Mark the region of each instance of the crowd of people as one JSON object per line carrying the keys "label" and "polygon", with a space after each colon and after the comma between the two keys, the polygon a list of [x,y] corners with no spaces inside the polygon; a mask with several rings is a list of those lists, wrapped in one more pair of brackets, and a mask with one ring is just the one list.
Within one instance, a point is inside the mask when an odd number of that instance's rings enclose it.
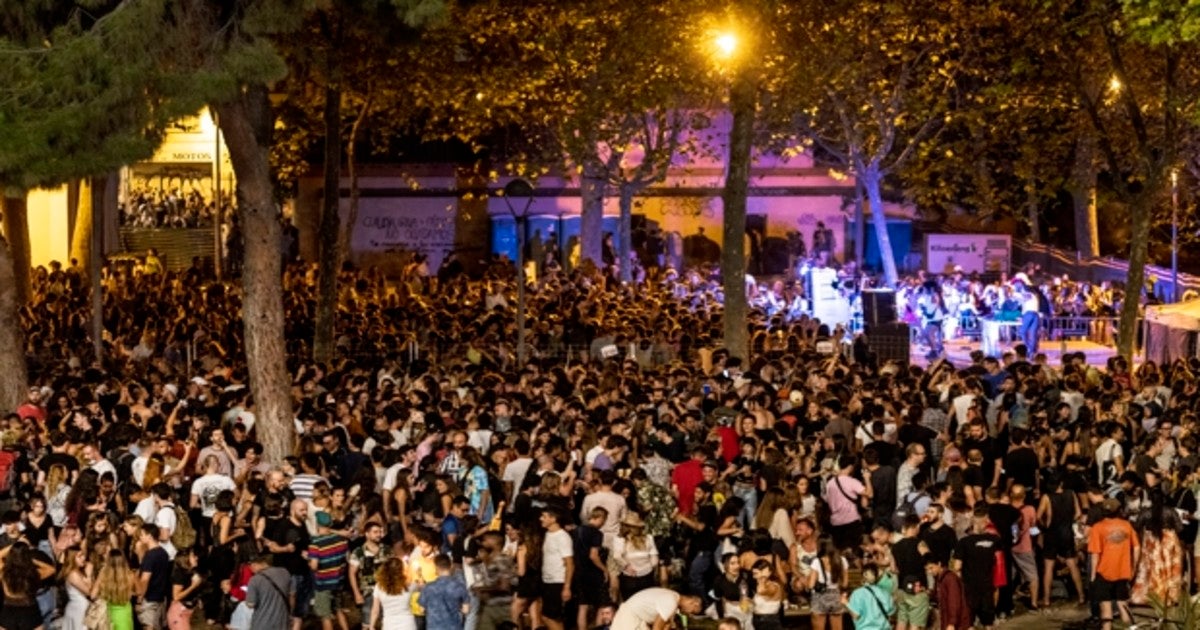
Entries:
{"label": "crowd of people", "polygon": [[[185,228],[209,227],[213,225],[217,209],[217,205],[213,199],[197,190],[143,188],[130,192],[127,200],[120,207],[120,222],[123,227],[147,229]],[[228,217],[233,214],[229,200],[224,200],[223,216]]]}
{"label": "crowd of people", "polygon": [[[1092,603],[1095,623],[1106,629],[1133,604],[1183,602],[1194,587],[1188,578],[1197,531],[1199,362],[1089,365],[1080,354],[1053,365],[1021,344],[1001,359],[980,356],[968,366],[937,360],[925,367],[875,361],[863,337],[848,354],[817,351],[832,331],[809,317],[786,320],[757,309],[750,315],[751,356],[735,357],[721,347],[720,300],[689,274],[634,288],[585,268],[542,276],[528,292],[529,361],[517,361],[512,275],[470,279],[461,270],[394,285],[373,269],[343,273],[335,359],[326,365],[309,360],[316,300],[315,269],[294,263],[284,273],[287,351],[295,418],[290,427],[259,416],[247,377],[238,286],[211,282],[201,265],[179,272],[123,266],[104,272],[104,362],[91,358],[86,280],[72,268],[36,273],[34,297],[22,311],[31,381],[27,401],[4,418],[0,441],[0,628],[286,628],[450,629],[585,628],[636,630],[672,627],[773,630],[798,613],[818,628],[987,628],[1018,610]],[[294,429],[294,451],[278,461],[265,459],[261,435]]]}

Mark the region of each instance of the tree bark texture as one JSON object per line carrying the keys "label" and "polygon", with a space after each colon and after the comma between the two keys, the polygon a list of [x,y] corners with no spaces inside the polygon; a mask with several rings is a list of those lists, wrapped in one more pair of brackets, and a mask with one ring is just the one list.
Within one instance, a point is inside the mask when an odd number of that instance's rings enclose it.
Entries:
{"label": "tree bark texture", "polygon": [[604,193],[606,179],[599,166],[585,163],[582,174],[581,187],[580,256],[580,262],[591,260],[597,268],[602,268]]}
{"label": "tree bark texture", "polygon": [[19,309],[23,303],[18,293],[17,275],[13,256],[7,240],[0,236],[0,367],[0,412],[6,413],[12,412],[25,401],[27,392],[27,373],[24,338],[19,319]]}
{"label": "tree bark texture", "polygon": [[746,362],[749,358],[749,346],[747,322],[748,308],[745,283],[746,261],[745,243],[747,202],[751,162],[752,138],[756,104],[755,84],[742,71],[734,80],[729,99],[733,118],[729,141],[728,169],[723,196],[723,223],[722,268],[724,301],[723,330],[725,347],[732,357],[737,357]]}
{"label": "tree bark texture", "polygon": [[1148,255],[1148,243],[1150,231],[1153,202],[1149,195],[1142,193],[1132,198],[1130,203],[1131,233],[1125,295],[1119,316],[1117,353],[1132,363],[1137,341],[1140,298],[1145,282],[1145,267]]}
{"label": "tree bark texture", "polygon": [[70,258],[78,261],[85,271],[85,276],[91,278],[88,272],[92,264],[91,257],[91,252],[94,240],[93,230],[96,223],[96,204],[92,192],[91,181],[86,178],[78,181],[78,192],[76,196],[76,204],[75,221],[71,239]]}
{"label": "tree bark texture", "polygon": [[260,440],[264,446],[264,459],[277,465],[294,450],[294,427],[284,339],[284,318],[282,292],[281,228],[275,202],[268,158],[273,121],[266,86],[256,85],[247,88],[236,99],[217,105],[220,128],[224,136],[237,180],[239,207],[245,242],[242,307],[244,337],[251,388],[256,405]]}
{"label": "tree bark texture", "polygon": [[1069,188],[1073,204],[1076,246],[1080,256],[1086,259],[1094,258],[1099,256],[1098,229],[1095,202],[1095,195],[1097,174],[1094,159],[1093,141],[1085,137],[1076,146],[1074,163]]}
{"label": "tree bark texture", "polygon": [[632,209],[634,194],[634,185],[629,183],[621,184],[619,196],[619,209],[620,213],[619,224],[620,228],[619,243],[619,259],[620,279],[624,284],[632,281],[631,245],[632,233]]}
{"label": "tree bark texture", "polygon": [[328,365],[333,358],[335,341],[338,300],[338,278],[341,265],[341,243],[340,232],[341,224],[340,201],[341,141],[341,93],[336,87],[327,86],[325,92],[324,122],[325,140],[324,163],[324,186],[318,243],[318,292],[313,345],[313,360]]}
{"label": "tree bark texture", "polygon": [[856,178],[855,193],[855,226],[854,230],[855,246],[855,260],[860,270],[865,266],[865,256],[866,246],[865,237],[866,233],[864,203],[864,197],[863,186],[860,178]]}
{"label": "tree bark texture", "polygon": [[[102,176],[94,178],[86,184],[80,183],[80,198],[81,214],[85,203],[90,206],[89,231],[86,235],[88,246],[88,259],[77,259],[87,267],[90,288],[91,322],[91,332],[94,360],[102,365],[104,360],[103,288],[101,279],[103,232],[102,223],[98,221],[97,210],[104,207],[107,189],[112,183],[108,177]],[[87,202],[82,201],[86,196]]]}
{"label": "tree bark texture", "polygon": [[862,173],[862,178],[872,212],[872,220],[876,234],[876,238],[887,285],[894,288],[898,285],[898,273],[888,230],[887,221],[882,198],[881,189],[883,175],[877,162],[871,162],[866,165]]}
{"label": "tree bark texture", "polygon": [[15,189],[7,189],[4,196],[3,221],[3,230],[12,258],[13,280],[15,284],[16,298],[19,304],[27,303],[31,295],[31,256],[27,214],[27,191]]}

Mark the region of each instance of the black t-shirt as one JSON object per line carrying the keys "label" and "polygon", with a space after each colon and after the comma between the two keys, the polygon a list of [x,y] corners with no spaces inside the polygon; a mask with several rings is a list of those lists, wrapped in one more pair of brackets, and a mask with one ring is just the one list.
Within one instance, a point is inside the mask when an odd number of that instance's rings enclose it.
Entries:
{"label": "black t-shirt", "polygon": [[[193,571],[184,569],[178,566],[174,566],[171,575],[171,583],[172,587],[177,585],[185,589],[191,585],[192,581]],[[201,593],[201,589],[195,589],[180,602],[188,607],[194,607],[199,598]]]}
{"label": "black t-shirt", "polygon": [[870,473],[873,494],[872,501],[872,516],[876,519],[888,519],[895,510],[896,503],[897,479],[897,471],[891,466],[881,466]]}
{"label": "black t-shirt", "polygon": [[714,580],[713,585],[713,591],[719,601],[734,602],[740,602],[742,595],[741,589],[744,583],[746,590],[746,596],[753,596],[753,591],[751,579],[745,571],[740,572],[737,578],[731,580],[723,570]]}
{"label": "black t-shirt", "polygon": [[919,538],[930,549],[930,554],[945,563],[949,562],[957,540],[954,530],[950,527],[944,525],[936,529],[923,524]]}
{"label": "black t-shirt", "polygon": [[895,446],[883,440],[877,440],[867,445],[871,448],[875,449],[878,454],[878,462],[882,465],[894,465],[898,460],[899,449]]}
{"label": "black t-shirt", "polygon": [[937,432],[923,425],[908,423],[902,426],[898,429],[897,438],[900,444],[906,447],[914,443],[922,445],[926,450],[926,452],[931,452],[933,440],[937,438]]}
{"label": "black t-shirt", "polygon": [[293,545],[295,550],[291,552],[273,553],[274,566],[285,568],[293,575],[302,575],[310,570],[308,565],[303,556],[310,544],[310,536],[307,529],[304,525],[296,525],[289,517],[277,521],[265,533],[266,538],[278,545]]}
{"label": "black t-shirt", "polygon": [[1035,451],[1028,447],[1020,447],[1009,452],[1006,456],[1004,462],[1004,468],[1006,477],[1023,486],[1032,494],[1036,483],[1036,473],[1040,463]]}
{"label": "black t-shirt", "polygon": [[995,553],[1000,549],[1000,542],[995,535],[987,533],[967,535],[957,543],[954,552],[955,558],[962,560],[962,567],[961,576],[968,589],[992,590],[993,586],[993,576],[996,559]]}
{"label": "black t-shirt", "polygon": [[592,549],[600,549],[602,563],[604,560],[603,542],[604,538],[603,533],[598,529],[589,525],[583,525],[578,528],[575,538],[575,564],[577,568],[577,576],[583,579],[595,580],[602,578],[602,572],[590,558]]}
{"label": "black t-shirt", "polygon": [[905,537],[892,545],[892,553],[902,585],[907,584],[914,578],[918,579],[925,574],[925,563],[919,548],[921,541],[919,537]]}
{"label": "black t-shirt", "polygon": [[147,589],[142,599],[145,601],[161,603],[166,602],[169,596],[171,587],[171,574],[172,566],[167,552],[161,546],[157,546],[145,553],[140,566],[140,572],[150,574]]}
{"label": "black t-shirt", "polygon": [[975,487],[986,489],[990,482],[990,478],[985,481],[983,471],[981,467],[977,465],[968,465],[963,473],[963,481],[966,486]]}
{"label": "black t-shirt", "polygon": [[1019,510],[1008,504],[994,503],[988,505],[988,510],[989,518],[998,531],[1000,540],[1001,547],[1005,550],[1011,549],[1013,542],[1012,530],[1021,517]]}
{"label": "black t-shirt", "polygon": [[697,553],[714,551],[717,545],[717,537],[716,533],[718,514],[715,505],[710,502],[699,505],[695,518],[704,525],[704,530],[694,531],[690,556],[694,557]]}
{"label": "black t-shirt", "polygon": [[970,450],[979,450],[984,458],[981,467],[985,483],[982,487],[986,488],[990,485],[993,478],[995,461],[997,457],[993,440],[988,436],[981,440],[975,440],[970,438],[964,439],[962,449],[963,453],[969,454]]}
{"label": "black t-shirt", "polygon": [[41,458],[38,462],[38,468],[43,472],[48,473],[51,467],[55,464],[59,464],[64,466],[68,472],[75,472],[81,469],[77,459],[65,453],[51,452]]}

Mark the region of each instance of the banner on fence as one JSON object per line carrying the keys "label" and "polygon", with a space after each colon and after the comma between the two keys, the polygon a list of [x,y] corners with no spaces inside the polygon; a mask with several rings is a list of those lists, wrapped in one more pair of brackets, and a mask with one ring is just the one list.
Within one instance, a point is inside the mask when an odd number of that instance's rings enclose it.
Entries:
{"label": "banner on fence", "polygon": [[951,273],[959,266],[966,273],[979,273],[1008,271],[1011,259],[1011,236],[1000,234],[927,234],[925,258],[927,271],[935,273]]}

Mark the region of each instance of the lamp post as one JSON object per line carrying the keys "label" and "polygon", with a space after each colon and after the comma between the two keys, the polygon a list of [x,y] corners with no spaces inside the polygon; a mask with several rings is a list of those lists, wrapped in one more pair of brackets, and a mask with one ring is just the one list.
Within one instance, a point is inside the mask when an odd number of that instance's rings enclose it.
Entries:
{"label": "lamp post", "polygon": [[1180,296],[1178,270],[1178,170],[1171,170],[1171,177],[1172,222],[1171,243],[1172,302],[1178,302]]}
{"label": "lamp post", "polygon": [[[525,179],[517,178],[507,183],[503,190],[503,198],[516,223],[517,239],[517,315],[517,350],[518,366],[523,367],[526,360],[526,339],[525,330],[526,308],[526,282],[524,253],[526,216],[533,200],[533,186]],[[518,202],[524,199],[523,205]]]}
{"label": "lamp post", "polygon": [[724,297],[723,330],[724,344],[732,356],[747,359],[749,352],[749,342],[746,321],[748,310],[745,279],[746,265],[744,242],[746,234],[746,214],[757,91],[754,75],[746,62],[749,57],[748,47],[739,38],[736,31],[717,32],[712,40],[719,65],[729,78],[729,107],[732,117],[729,138],[729,153],[723,194],[723,236],[721,265]]}

